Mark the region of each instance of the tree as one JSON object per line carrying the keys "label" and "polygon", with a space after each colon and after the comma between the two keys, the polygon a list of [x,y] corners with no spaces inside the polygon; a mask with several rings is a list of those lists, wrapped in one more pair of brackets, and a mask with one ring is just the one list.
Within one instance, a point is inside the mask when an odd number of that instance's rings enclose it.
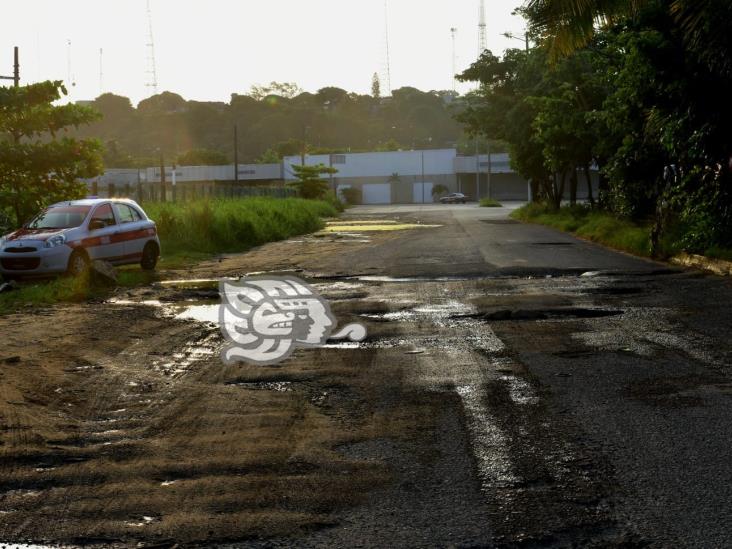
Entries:
{"label": "tree", "polygon": [[52,104],[67,93],[61,81],[47,81],[26,86],[0,88],[0,207],[9,209],[14,213],[16,223],[22,223],[43,206],[56,201],[82,197],[87,187],[78,179],[95,177],[102,172],[101,144],[95,139],[76,139],[59,133],[70,127],[77,127],[97,119],[100,115],[93,109],[72,104],[58,105]]}
{"label": "tree", "polygon": [[278,152],[272,149],[268,149],[254,161],[258,164],[273,164],[281,162],[281,157]]}
{"label": "tree", "polygon": [[289,184],[297,190],[301,197],[311,199],[318,199],[324,197],[329,191],[329,186],[327,181],[321,178],[321,174],[333,174],[338,173],[337,169],[326,166],[322,164],[311,166],[292,165],[294,173],[298,181]]}
{"label": "tree", "polygon": [[449,190],[445,185],[441,184],[436,184],[432,189],[432,194],[433,198],[437,198],[448,193],[450,191]]}
{"label": "tree", "polygon": [[187,107],[187,103],[185,99],[179,95],[174,93],[165,91],[159,94],[154,95],[139,102],[138,107],[138,111],[143,114],[167,114],[185,111]]}
{"label": "tree", "polygon": [[193,149],[179,155],[178,156],[176,161],[178,165],[188,166],[225,165],[229,163],[229,158],[224,154],[218,151],[209,149]]}
{"label": "tree", "polygon": [[378,73],[374,73],[372,79],[372,84],[371,88],[372,92],[372,97],[379,99],[381,96],[381,88],[380,81]]}
{"label": "tree", "polygon": [[271,95],[276,95],[290,99],[302,93],[302,89],[295,83],[279,83],[274,81],[267,85],[252,85],[250,91],[249,96],[257,100],[262,100]]}

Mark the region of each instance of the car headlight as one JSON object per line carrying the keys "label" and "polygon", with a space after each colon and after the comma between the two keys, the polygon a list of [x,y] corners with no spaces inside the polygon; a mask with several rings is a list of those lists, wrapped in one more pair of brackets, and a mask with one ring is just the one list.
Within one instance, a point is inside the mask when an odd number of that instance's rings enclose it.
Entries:
{"label": "car headlight", "polygon": [[65,244],[66,240],[66,236],[62,234],[58,234],[49,238],[45,241],[44,248],[53,248]]}

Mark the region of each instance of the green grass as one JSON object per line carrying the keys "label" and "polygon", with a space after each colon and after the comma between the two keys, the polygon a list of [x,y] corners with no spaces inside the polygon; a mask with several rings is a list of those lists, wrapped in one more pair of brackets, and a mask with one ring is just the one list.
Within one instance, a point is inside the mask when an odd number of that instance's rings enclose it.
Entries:
{"label": "green grass", "polygon": [[650,226],[637,224],[602,211],[593,210],[588,207],[582,206],[563,207],[559,210],[554,210],[543,204],[537,203],[530,203],[512,212],[511,217],[522,221],[546,225],[611,247],[641,256],[650,256]]}
{"label": "green grass", "polygon": [[726,248],[722,248],[715,246],[707,249],[704,253],[705,256],[716,259],[720,259],[726,261],[732,261],[732,249]]}
{"label": "green grass", "polygon": [[481,198],[479,203],[480,207],[502,207],[501,203],[494,199],[488,198]]}
{"label": "green grass", "polygon": [[184,257],[191,254],[209,254],[244,251],[258,245],[316,231],[323,227],[322,217],[335,217],[338,213],[334,206],[326,202],[294,198],[280,199],[261,197],[209,201],[204,200],[182,203],[154,203],[142,205],[149,217],[156,221],[161,242],[163,256]]}
{"label": "green grass", "polygon": [[[252,197],[239,199],[204,200],[173,204],[150,203],[143,206],[148,216],[157,223],[162,249],[160,268],[166,269],[183,267],[210,257],[217,253],[245,251],[257,245],[319,230],[324,226],[323,217],[336,217],[338,213],[335,206],[327,202],[293,198],[281,199],[265,197]],[[27,306],[49,305],[60,302],[81,302],[109,295],[111,289],[90,284],[88,278],[72,279],[64,276],[55,279],[21,282],[19,289],[0,294],[0,315]],[[142,271],[137,265],[118,269],[118,287],[134,287],[156,280],[159,275]]]}
{"label": "green grass", "polygon": [[[110,288],[106,286],[95,285],[90,282],[88,277],[71,278],[64,276],[53,279],[33,280],[19,282],[19,289],[0,294],[0,314],[4,314],[30,306],[41,306],[50,305],[61,302],[82,302],[95,298],[101,299],[109,295]],[[154,272],[143,271],[138,267],[123,267],[118,270],[118,278],[117,287],[133,287],[152,282],[158,278]]]}

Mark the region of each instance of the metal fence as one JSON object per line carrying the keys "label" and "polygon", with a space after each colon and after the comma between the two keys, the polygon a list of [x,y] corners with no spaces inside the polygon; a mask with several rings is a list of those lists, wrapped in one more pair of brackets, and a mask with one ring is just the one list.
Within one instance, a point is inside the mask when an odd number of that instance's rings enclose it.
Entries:
{"label": "metal fence", "polygon": [[187,182],[174,185],[167,183],[163,186],[159,183],[133,183],[117,184],[109,183],[102,186],[93,181],[90,186],[90,195],[103,198],[119,197],[130,198],[139,202],[181,202],[206,198],[211,199],[226,199],[263,196],[268,197],[283,198],[294,197],[298,195],[294,189],[284,186],[245,186],[232,183],[210,181],[212,182]]}

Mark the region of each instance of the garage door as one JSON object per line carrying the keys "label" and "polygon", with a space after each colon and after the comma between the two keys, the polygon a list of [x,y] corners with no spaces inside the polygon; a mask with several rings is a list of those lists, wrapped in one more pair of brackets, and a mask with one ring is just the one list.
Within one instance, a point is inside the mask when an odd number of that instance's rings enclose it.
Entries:
{"label": "garage door", "polygon": [[432,191],[433,187],[433,183],[418,183],[413,183],[413,203],[432,203],[433,201]]}
{"label": "garage door", "polygon": [[384,184],[364,184],[362,188],[362,200],[363,204],[391,204],[391,184],[386,183]]}

